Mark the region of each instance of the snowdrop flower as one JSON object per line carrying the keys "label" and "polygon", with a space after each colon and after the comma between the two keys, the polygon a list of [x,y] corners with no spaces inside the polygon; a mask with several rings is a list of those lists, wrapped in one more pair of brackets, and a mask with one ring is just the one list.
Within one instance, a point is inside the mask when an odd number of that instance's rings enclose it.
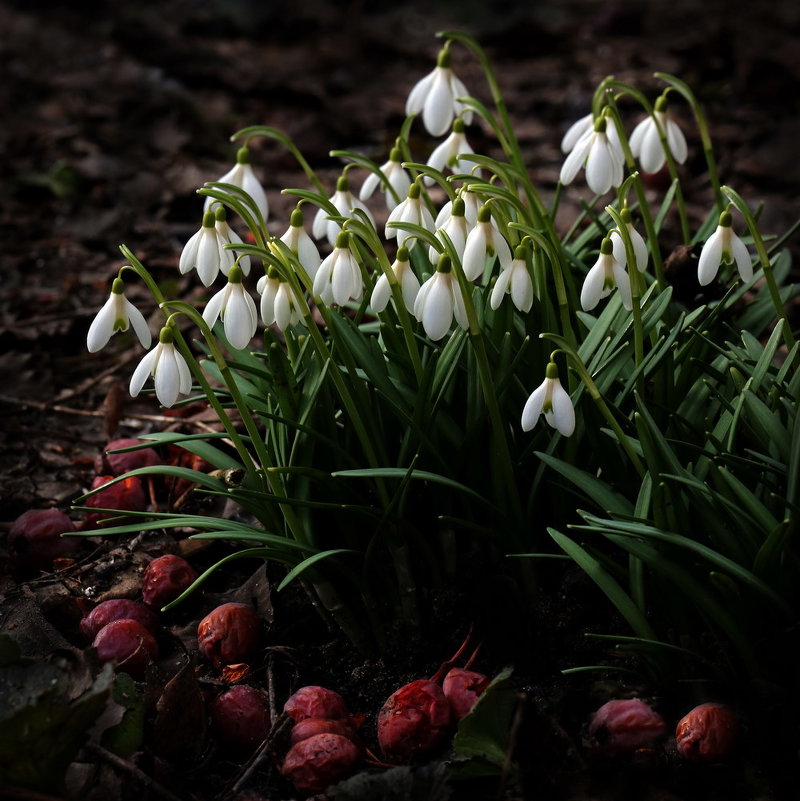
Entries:
{"label": "snowdrop flower", "polygon": [[416,180],[409,188],[406,199],[395,208],[389,215],[385,229],[385,235],[387,239],[397,237],[399,246],[404,246],[410,238],[415,240],[416,236],[413,232],[392,226],[393,223],[410,223],[421,227],[433,233],[434,229],[434,221],[421,196],[421,184]]}
{"label": "snowdrop flower", "polygon": [[400,148],[396,147],[391,150],[389,158],[380,168],[386,179],[385,183],[379,175],[371,172],[363,182],[359,195],[361,201],[367,201],[379,186],[385,193],[385,200],[387,208],[390,212],[406,197],[411,184],[411,178],[402,165],[403,158]]}
{"label": "snowdrop flower", "polygon": [[289,326],[299,323],[302,319],[301,304],[288,281],[281,280],[276,267],[270,267],[268,273],[259,284],[261,295],[260,309],[262,319],[266,325],[276,324],[281,331],[285,331]]}
{"label": "snowdrop flower", "polygon": [[[413,314],[416,299],[420,289],[420,284],[411,266],[409,259],[409,251],[407,247],[403,246],[398,248],[396,259],[390,268],[396,277],[401,289],[404,303],[408,311]],[[371,297],[370,304],[375,312],[382,312],[386,307],[391,297],[391,287],[387,275],[383,272],[376,281]]]}
{"label": "snowdrop flower", "polygon": [[506,293],[510,292],[512,300],[517,309],[522,312],[528,312],[532,306],[533,298],[533,286],[527,263],[529,252],[528,246],[520,245],[515,250],[514,259],[507,268],[503,268],[493,288],[490,299],[491,309],[497,309]]}
{"label": "snowdrop flower", "polygon": [[97,352],[107,344],[112,335],[118,331],[127,331],[131,325],[139,340],[144,348],[149,348],[151,343],[151,335],[145,319],[139,310],[124,297],[124,281],[118,277],[113,280],[110,296],[91,323],[87,336],[87,348],[90,353]]}
{"label": "snowdrop flower", "polygon": [[624,157],[617,142],[606,133],[606,118],[600,117],[594,124],[594,129],[580,138],[565,160],[560,173],[560,182],[566,186],[573,181],[581,167],[585,166],[587,184],[594,193],[600,195],[605,194],[612,187],[619,187],[623,180]]}
{"label": "snowdrop flower", "polygon": [[479,211],[476,225],[468,234],[465,246],[462,262],[464,273],[468,280],[476,280],[485,270],[487,257],[492,261],[497,258],[504,269],[511,268],[512,255],[508,243],[491,222],[491,213],[488,205],[483,205]]}
{"label": "snowdrop flower", "polygon": [[595,308],[599,300],[609,295],[616,285],[619,290],[623,306],[627,310],[631,310],[632,306],[630,280],[623,266],[613,256],[613,246],[609,237],[602,239],[599,258],[594,265],[588,272],[581,291],[580,301],[583,309],[589,311]]}
{"label": "snowdrop flower", "polygon": [[530,431],[536,424],[541,414],[544,414],[546,422],[564,436],[568,437],[574,432],[575,424],[575,414],[573,405],[569,395],[561,385],[556,364],[550,361],[546,369],[546,377],[543,382],[529,397],[524,407],[521,420],[522,431]]}
{"label": "snowdrop flower", "polygon": [[659,135],[659,125],[666,138],[669,149],[675,161],[681,164],[685,162],[688,154],[687,144],[683,133],[677,124],[669,116],[667,99],[663,94],[655,103],[653,115],[645,118],[634,129],[630,137],[629,142],[632,154],[638,159],[643,171],[647,173],[656,173],[663,167],[666,157],[663,144]]}
{"label": "snowdrop flower", "polygon": [[[253,200],[258,208],[262,218],[266,221],[268,214],[268,202],[266,194],[262,186],[256,177],[250,164],[249,149],[243,146],[237,153],[237,162],[234,167],[218,179],[218,183],[226,183],[234,185],[246,192]],[[216,200],[207,196],[204,207],[204,211],[208,211]]]}
{"label": "snowdrop flower", "polygon": [[414,317],[421,322],[426,333],[431,340],[438,342],[450,329],[454,315],[460,327],[466,330],[469,325],[463,298],[456,278],[453,273],[450,257],[444,254],[439,257],[436,272],[420,288],[414,306]]}
{"label": "snowdrop flower", "polygon": [[[477,222],[478,212],[482,204],[482,202],[476,193],[472,192],[467,188],[463,188],[459,191],[458,196],[464,203],[464,215],[469,231],[476,226]],[[435,220],[435,226],[437,230],[445,227],[453,211],[453,201],[450,201],[442,207]]]}
{"label": "snowdrop flower", "polygon": [[[633,227],[631,214],[628,208],[624,207],[621,212],[621,216],[625,225],[633,247],[637,269],[641,272],[645,272],[647,267],[648,259],[648,253],[647,246],[641,234]],[[616,229],[609,235],[612,242],[613,254],[615,260],[621,265],[626,266],[627,260],[625,245],[621,235]]]}
{"label": "snowdrop flower", "polygon": [[204,214],[201,228],[188,241],[184,247],[179,260],[179,267],[181,274],[185,274],[195,267],[202,282],[205,286],[209,286],[215,279],[221,269],[226,276],[234,262],[233,252],[224,248],[226,242],[216,228],[216,217],[214,211],[208,211]]}
{"label": "snowdrop flower", "polygon": [[134,372],[130,384],[130,393],[133,398],[138,395],[148,377],[153,376],[157,398],[163,406],[170,407],[176,402],[179,394],[189,395],[192,385],[191,375],[187,364],[182,355],[174,347],[174,332],[168,325],[161,329],[158,345],[144,356]]}
{"label": "snowdrop flower", "polygon": [[242,282],[242,270],[235,264],[229,272],[227,285],[208,301],[202,317],[211,329],[218,317],[223,320],[225,337],[233,348],[240,350],[245,349],[255,334],[257,326],[257,311],[253,299],[244,289]]}
{"label": "snowdrop flower", "polygon": [[[341,217],[352,218],[354,209],[360,209],[365,213],[374,227],[374,219],[371,213],[363,203],[352,195],[349,188],[349,182],[346,176],[342,175],[337,182],[335,193],[329,199]],[[317,240],[326,236],[330,244],[334,246],[341,228],[341,223],[328,219],[328,213],[325,209],[319,208],[312,225],[312,234]]]}
{"label": "snowdrop flower", "polygon": [[333,252],[323,260],[314,280],[313,291],[324,303],[342,305],[351,299],[356,300],[360,299],[363,291],[363,280],[358,262],[350,247],[350,236],[349,232],[341,231],[337,237]]}
{"label": "snowdrop flower", "polygon": [[[220,205],[215,209],[215,227],[218,233],[225,243],[230,244],[243,244],[242,240],[234,230],[230,228],[227,222],[227,214],[224,206]],[[244,275],[249,275],[250,267],[250,257],[246,254],[239,256],[234,249],[226,251],[232,253],[234,259],[238,256],[238,263],[241,268]],[[231,263],[227,259],[221,261],[220,268],[226,276]]]}
{"label": "snowdrop flower", "polygon": [[[451,212],[437,231],[437,237],[444,243],[443,237],[439,236],[439,232],[446,234],[449,238],[459,259],[463,262],[463,256],[469,229],[465,213],[465,202],[460,195],[451,203]],[[438,259],[439,253],[434,247],[429,246],[429,259],[433,263]],[[441,212],[437,220],[441,218]]]}
{"label": "snowdrop flower", "polygon": [[731,264],[735,263],[742,281],[749,282],[753,277],[753,270],[751,258],[743,242],[732,230],[732,214],[726,210],[720,215],[717,229],[708,239],[702,249],[698,264],[698,280],[701,285],[707,285],[715,278],[721,264]]}
{"label": "snowdrop flower", "polygon": [[321,259],[318,249],[306,232],[304,226],[304,215],[300,209],[296,208],[292,213],[290,219],[290,226],[280,239],[296,256],[311,280],[313,280],[320,265]]}
{"label": "snowdrop flower", "polygon": [[[464,120],[459,117],[454,120],[451,135],[433,150],[426,165],[442,173],[446,168],[453,172],[468,172],[475,164],[461,159],[461,156],[475,152],[466,140]],[[431,185],[435,182],[431,176],[425,176],[425,184]]]}
{"label": "snowdrop flower", "polygon": [[466,124],[470,124],[473,112],[455,98],[469,96],[466,87],[453,73],[451,67],[451,53],[445,48],[439,52],[435,69],[416,84],[412,89],[407,99],[406,115],[416,114],[422,111],[422,117],[425,128],[433,136],[441,136],[448,130],[455,116],[461,115]]}
{"label": "snowdrop flower", "polygon": [[[595,121],[592,112],[576,121],[567,131],[561,141],[561,149],[564,154],[570,153],[583,136],[593,133]],[[622,151],[616,126],[612,124],[606,131],[610,143]]]}

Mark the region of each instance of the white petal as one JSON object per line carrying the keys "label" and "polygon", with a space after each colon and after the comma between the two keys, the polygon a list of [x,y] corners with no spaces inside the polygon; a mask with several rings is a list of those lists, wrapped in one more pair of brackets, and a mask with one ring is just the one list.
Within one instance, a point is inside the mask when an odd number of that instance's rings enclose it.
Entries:
{"label": "white petal", "polygon": [[290,291],[286,282],[283,282],[276,295],[275,300],[275,321],[279,329],[284,331],[291,325],[293,316]]}
{"label": "white petal", "polygon": [[494,249],[498,260],[504,269],[510,268],[513,259],[509,245],[505,239],[499,231],[493,229],[491,236]]}
{"label": "white petal", "polygon": [[572,124],[565,134],[561,142],[561,149],[564,154],[569,153],[580,139],[584,135],[593,129],[594,123],[593,113],[589,113]]}
{"label": "white petal", "polygon": [[460,79],[451,73],[451,89],[455,103],[455,109],[456,113],[461,115],[462,119],[466,125],[470,125],[473,117],[473,111],[463,103],[454,99],[457,98],[465,98],[470,96],[466,87]]}
{"label": "white petal", "polygon": [[150,332],[146,321],[141,312],[131,303],[127,299],[123,299],[129,320],[140,342],[144,348],[149,348],[152,340]]}
{"label": "white petal", "polygon": [[217,239],[217,234],[215,228],[204,228],[200,239],[197,257],[197,269],[198,275],[205,286],[209,286],[215,279],[219,271],[219,261],[220,257]]}
{"label": "white petal", "polygon": [[595,194],[602,195],[609,191],[612,184],[614,160],[609,149],[607,140],[604,134],[598,133],[588,155],[585,168],[587,185]]}
{"label": "white petal", "polygon": [[376,282],[371,297],[370,303],[374,311],[379,312],[384,311],[389,301],[391,294],[391,288],[387,276],[381,273]]}
{"label": "white petal", "polygon": [[548,423],[566,437],[570,436],[574,432],[575,424],[575,415],[574,408],[568,393],[564,389],[561,384],[559,378],[551,379],[553,381],[552,392],[552,411],[545,415]]}
{"label": "white petal", "polygon": [[670,150],[676,162],[682,164],[686,161],[688,154],[688,150],[685,137],[679,126],[671,119],[667,116],[666,127],[667,139]]}
{"label": "white petal", "polygon": [[521,419],[521,426],[523,431],[529,431],[535,426],[542,412],[547,390],[546,380],[530,395],[524,406]]}
{"label": "white petal", "polygon": [[195,267],[197,260],[198,250],[201,236],[203,232],[203,228],[201,228],[188,240],[181,253],[179,264],[179,270],[181,274],[185,274]]}
{"label": "white petal", "polygon": [[95,353],[104,347],[108,342],[114,332],[114,324],[116,317],[116,304],[112,293],[95,317],[90,326],[87,336],[87,348],[90,353]]}
{"label": "white petal", "polygon": [[215,293],[208,302],[203,313],[203,318],[207,325],[212,328],[217,320],[225,304],[230,293],[230,283],[216,293]]}
{"label": "white petal", "polygon": [[275,322],[275,310],[274,308],[277,292],[281,283],[276,279],[267,279],[267,280],[261,295],[260,306],[261,320],[268,326]]}
{"label": "white petal", "polygon": [[532,306],[533,298],[533,285],[529,274],[523,262],[519,265],[510,269],[511,277],[511,292],[512,300],[519,311],[523,312],[528,312]]}
{"label": "white petal", "polygon": [[420,283],[410,266],[407,266],[401,270],[399,276],[404,303],[409,312],[413,312],[415,304],[416,298],[420,290]]}
{"label": "white petal", "polygon": [[335,304],[342,305],[357,293],[354,281],[354,274],[352,264],[353,260],[349,250],[345,250],[337,261],[331,273],[331,280],[333,297]]}
{"label": "white petal", "polygon": [[439,136],[446,133],[452,122],[454,115],[454,100],[449,80],[449,68],[436,67],[434,77],[429,93],[425,99],[423,111],[423,122],[430,135]]}
{"label": "white petal", "polygon": [[313,280],[321,262],[321,258],[318,249],[313,241],[304,230],[300,234],[297,241],[297,253],[298,259],[308,275]]}
{"label": "white petal", "polygon": [[422,110],[427,96],[433,83],[436,71],[434,70],[417,82],[409,94],[406,105],[405,111],[406,115],[415,114]]}
{"label": "white petal", "polygon": [[751,257],[746,247],[740,238],[734,233],[732,233],[730,242],[733,255],[740,276],[744,282],[748,282],[752,280],[753,276],[753,269]]}
{"label": "white petal", "polygon": [[324,292],[329,288],[332,269],[339,256],[339,250],[335,249],[332,253],[327,256],[321,263],[320,267],[314,278],[313,291],[315,295],[322,297]]}
{"label": "white petal", "polygon": [[639,122],[635,127],[629,139],[629,145],[633,156],[638,158],[640,154],[643,141],[648,132],[654,125],[652,117],[648,116]]}
{"label": "white petal", "polygon": [[699,258],[698,265],[698,282],[702,285],[707,285],[715,278],[719,269],[722,253],[723,242],[719,225],[715,232],[709,238],[704,245]]}
{"label": "white petal", "polygon": [[610,238],[612,245],[612,251],[614,259],[623,266],[627,264],[627,256],[623,239],[616,230],[610,233]]}
{"label": "white petal", "polygon": [[159,342],[155,347],[144,356],[136,368],[131,379],[129,390],[132,397],[136,397],[139,393],[148,377],[151,375],[157,364],[164,346]]}
{"label": "white petal", "polygon": [[509,287],[513,270],[503,270],[498,277],[492,290],[490,301],[490,305],[492,309],[496,310],[502,301]]}
{"label": "white petal", "polygon": [[463,295],[459,283],[453,276],[449,281],[453,298],[453,314],[458,324],[462,329],[467,330],[469,326],[469,322]]}
{"label": "white petal", "polygon": [[[451,132],[451,135],[435,148],[431,154],[427,162],[428,166],[441,172],[445,169],[451,157],[455,155],[454,140],[455,134]],[[428,177],[424,180],[429,185],[433,183],[433,179]]]}
{"label": "white petal", "polygon": [[256,177],[251,164],[243,164],[243,178],[242,189],[249,194],[256,204],[265,222],[268,216],[268,202],[266,194],[261,184]]}
{"label": "white petal", "polygon": [[165,344],[154,373],[156,396],[163,406],[170,407],[175,403],[179,395],[181,379],[173,344]]}
{"label": "white petal", "polygon": [[414,317],[419,321],[422,319],[423,310],[434,281],[436,274],[434,274],[431,278],[427,279],[422,285],[415,301],[413,312]]}
{"label": "white petal", "polygon": [[577,142],[567,157],[560,171],[560,182],[564,185],[568,185],[573,181],[581,167],[584,165],[588,154],[594,140],[594,135],[590,132]]}
{"label": "white petal", "polygon": [[597,304],[602,296],[605,279],[605,270],[600,259],[598,259],[594,266],[589,270],[583,284],[581,291],[580,300],[582,308],[586,311],[592,310]]}
{"label": "white petal", "polygon": [[394,194],[387,189],[386,194],[386,201],[387,209],[391,211],[408,193],[411,185],[411,179],[404,169],[397,167],[389,177],[390,184],[394,189],[400,201],[394,198]]}
{"label": "white petal", "polygon": [[432,278],[431,288],[427,295],[422,312],[422,324],[429,338],[435,341],[440,340],[449,330],[452,324],[454,300],[448,280],[442,276],[441,272]]}
{"label": "white petal", "polygon": [[630,279],[624,268],[615,262],[612,267],[614,277],[621,299],[623,307],[629,311],[632,309],[632,301]]}
{"label": "white petal", "polygon": [[628,228],[632,243],[635,255],[637,269],[641,272],[645,272],[646,270],[649,257],[646,243],[640,233],[634,229],[630,224]]}
{"label": "white petal", "polygon": [[317,239],[322,239],[326,234],[328,222],[327,218],[329,213],[323,208],[319,208],[314,218],[312,225],[312,235]]}
{"label": "white petal", "polygon": [[406,198],[392,210],[387,219],[384,233],[386,238],[396,238],[400,229],[390,226],[390,223],[396,223],[403,222],[406,218],[408,208],[410,199]]}
{"label": "white petal", "polygon": [[230,296],[223,312],[224,328],[226,338],[232,347],[238,350],[245,349],[255,333],[256,323],[247,300],[253,301],[245,292],[241,284],[231,285]]}
{"label": "white petal", "polygon": [[657,173],[663,166],[666,158],[662,143],[660,139],[656,125],[654,123],[647,131],[644,136],[641,143],[641,150],[639,158],[642,170],[647,173]]}
{"label": "white petal", "polygon": [[359,197],[363,202],[370,198],[379,185],[380,181],[378,174],[370,172],[363,182],[359,193]]}
{"label": "white petal", "polygon": [[486,259],[487,243],[486,230],[483,225],[479,225],[471,231],[467,237],[462,261],[462,265],[465,276],[469,280],[475,280],[484,273],[486,265]]}
{"label": "white petal", "polygon": [[[217,228],[218,232],[223,239],[227,239],[230,244],[243,244],[242,240],[235,231],[226,225],[226,230],[225,235]],[[250,256],[245,254],[240,256],[238,263],[242,271],[245,276],[249,275],[251,265]],[[231,264],[235,261],[235,257],[240,255],[238,251],[228,250],[227,253],[231,254]]]}
{"label": "white petal", "polygon": [[179,375],[179,389],[182,394],[187,395],[191,393],[192,387],[192,377],[188,366],[184,358],[176,348],[174,352]]}

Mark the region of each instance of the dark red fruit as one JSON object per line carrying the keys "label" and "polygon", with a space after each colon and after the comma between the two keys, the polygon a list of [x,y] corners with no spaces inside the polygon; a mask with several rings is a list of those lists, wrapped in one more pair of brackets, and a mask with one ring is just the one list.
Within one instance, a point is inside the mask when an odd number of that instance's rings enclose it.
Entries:
{"label": "dark red fruit", "polygon": [[88,638],[94,638],[101,629],[113,621],[124,619],[135,620],[153,634],[158,630],[159,624],[158,616],[150,609],[138,601],[123,599],[112,599],[101,602],[80,621],[80,631]]}
{"label": "dark red fruit", "polygon": [[733,711],[727,706],[717,703],[705,703],[694,708],[677,723],[676,738],[678,751],[687,759],[697,761],[715,761],[726,757],[730,752],[737,738],[739,729],[739,720]]}
{"label": "dark red fruit", "polygon": [[449,703],[455,719],[460,720],[467,715],[474,705],[478,698],[490,683],[490,679],[483,674],[473,671],[460,668],[452,668],[443,680],[443,692]]}
{"label": "dark red fruit", "polygon": [[153,560],[146,568],[143,578],[142,596],[145,603],[151,606],[162,607],[176,598],[197,578],[197,573],[186,560],[179,556],[171,554],[166,554]]}
{"label": "dark red fruit", "polygon": [[217,670],[226,665],[244,662],[256,650],[261,640],[261,623],[254,609],[250,605],[235,603],[226,603],[216,608],[201,621],[198,627],[198,643],[201,652]]}
{"label": "dark red fruit", "polygon": [[361,751],[352,741],[338,734],[321,733],[299,742],[292,746],[285,758],[281,771],[300,791],[310,793],[322,792],[331,784],[346,776],[360,759]]}
{"label": "dark red fruit", "polygon": [[117,476],[129,471],[142,467],[157,465],[163,463],[157,452],[152,448],[144,448],[139,450],[122,453],[107,453],[107,451],[141,445],[142,441],[136,438],[123,438],[108,443],[104,448],[104,452],[95,459],[95,471],[99,474],[110,474]]}
{"label": "dark red fruit", "polygon": [[143,678],[146,667],[158,657],[158,647],[156,641],[150,632],[137,621],[129,619],[121,619],[109,623],[100,630],[95,637],[93,644],[101,663],[116,662],[116,669],[129,674],[135,678]]}
{"label": "dark red fruit", "polygon": [[72,521],[63,513],[55,509],[27,510],[13,522],[9,530],[8,539],[9,548],[15,555],[32,567],[50,567],[53,561],[75,551],[79,544],[74,540],[60,537],[62,533],[76,531]]}
{"label": "dark red fruit", "polygon": [[385,755],[400,758],[412,758],[428,754],[441,744],[449,728],[451,719],[451,709],[442,689],[438,684],[430,680],[417,680],[401,688],[391,695],[378,714],[377,725],[378,740]]}
{"label": "dark red fruit", "polygon": [[352,740],[355,735],[355,727],[349,720],[341,719],[329,719],[313,717],[308,717],[295,724],[291,731],[290,740],[290,744],[294,745],[296,743],[322,733],[327,733],[340,735]]}
{"label": "dark red fruit", "polygon": [[350,719],[349,712],[343,699],[338,693],[320,686],[311,685],[302,687],[289,698],[284,705],[283,711],[297,723],[307,718],[322,718],[332,720]]}
{"label": "dark red fruit", "polygon": [[235,685],[225,690],[210,703],[211,722],[218,742],[229,751],[241,752],[243,757],[248,756],[266,738],[271,726],[268,698],[261,690],[247,685]]}
{"label": "dark red fruit", "polygon": [[666,725],[662,717],[647,704],[639,699],[621,699],[607,702],[594,713],[589,726],[589,732],[598,750],[614,755],[628,753],[650,745],[663,735],[666,729]]}
{"label": "dark red fruit", "polygon": [[[140,480],[136,477],[129,477],[90,496],[86,500],[86,506],[93,508],[113,509],[128,511],[145,511],[147,503],[143,486]],[[91,490],[101,487],[113,480],[114,476],[106,475],[104,476],[96,476],[92,483]],[[93,523],[103,518],[104,514],[91,513],[88,518]]]}

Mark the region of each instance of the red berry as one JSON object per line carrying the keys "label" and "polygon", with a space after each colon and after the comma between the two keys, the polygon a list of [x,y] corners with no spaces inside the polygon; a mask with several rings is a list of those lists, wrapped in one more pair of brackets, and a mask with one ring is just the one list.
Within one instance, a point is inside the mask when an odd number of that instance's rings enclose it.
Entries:
{"label": "red berry", "polygon": [[142,441],[136,438],[124,438],[109,442],[104,448],[102,453],[95,460],[95,471],[99,474],[110,474],[117,476],[129,471],[142,467],[157,465],[163,463],[157,452],[152,448],[144,448],[139,450],[122,453],[107,453],[107,451],[141,445]]}
{"label": "red berry", "polygon": [[341,719],[327,719],[315,717],[308,717],[295,724],[291,731],[290,740],[290,744],[294,744],[318,734],[325,733],[337,734],[348,738],[353,739],[355,735],[355,728],[349,720]]}
{"label": "red berry", "polygon": [[449,703],[454,716],[458,721],[467,715],[474,705],[478,698],[490,683],[490,679],[483,674],[474,671],[458,668],[452,668],[443,680],[443,692]]}
{"label": "red berry", "polygon": [[676,730],[677,749],[686,759],[702,761],[714,761],[724,758],[731,750],[739,732],[739,719],[729,707],[718,703],[707,703],[697,706],[679,721]]}
{"label": "red berry", "polygon": [[80,621],[80,630],[88,638],[94,638],[101,629],[111,622],[123,619],[133,620],[139,623],[152,633],[156,632],[159,626],[158,616],[150,609],[140,602],[126,599],[112,599],[101,602]]}
{"label": "red berry", "polygon": [[161,607],[178,597],[197,577],[197,573],[186,560],[179,556],[171,554],[166,554],[151,561],[145,571],[143,578],[142,596],[145,603],[151,606]]}
{"label": "red berry", "polygon": [[311,685],[302,687],[289,698],[284,705],[283,711],[297,723],[307,718],[323,718],[333,720],[349,719],[349,712],[345,703],[341,696],[337,693],[324,687]]}
{"label": "red berry", "polygon": [[244,662],[255,651],[261,640],[261,623],[254,609],[250,605],[235,603],[226,603],[216,608],[201,621],[198,627],[198,642],[200,650],[216,669],[226,665]]}
{"label": "red berry", "polygon": [[111,621],[99,631],[95,637],[93,644],[102,663],[117,662],[116,669],[129,674],[135,678],[143,677],[147,665],[158,657],[158,646],[152,634],[137,621],[129,619]]}
{"label": "red berry", "polygon": [[444,738],[450,725],[451,715],[450,706],[441,687],[431,680],[417,680],[401,688],[391,695],[378,714],[377,731],[380,745],[385,754],[401,758],[409,758],[427,754],[436,749]]}
{"label": "red berry", "polygon": [[644,702],[638,699],[620,699],[607,702],[594,713],[589,726],[589,732],[598,750],[611,754],[621,754],[631,752],[650,745],[666,731],[666,724],[660,715]]}
{"label": "red berry", "polygon": [[271,721],[267,696],[262,691],[248,685],[235,685],[225,690],[212,701],[210,707],[211,722],[218,740],[228,750],[248,755],[266,738],[271,726]]}
{"label": "red berry", "polygon": [[77,542],[61,537],[62,533],[75,531],[75,527],[70,519],[63,513],[55,509],[27,510],[12,523],[8,536],[8,543],[11,550],[24,561],[35,567],[50,567],[53,561],[77,549]]}
{"label": "red berry", "polygon": [[[90,496],[86,500],[86,506],[93,508],[113,509],[128,511],[145,511],[147,504],[144,489],[138,477],[129,477]],[[92,483],[91,490],[103,486],[114,480],[113,476],[108,475],[104,476],[96,476]],[[93,523],[103,518],[104,514],[90,513],[89,518]]]}
{"label": "red berry", "polygon": [[292,746],[285,758],[281,771],[301,792],[314,793],[321,792],[351,771],[360,758],[360,749],[349,739],[338,734],[321,733],[299,742]]}

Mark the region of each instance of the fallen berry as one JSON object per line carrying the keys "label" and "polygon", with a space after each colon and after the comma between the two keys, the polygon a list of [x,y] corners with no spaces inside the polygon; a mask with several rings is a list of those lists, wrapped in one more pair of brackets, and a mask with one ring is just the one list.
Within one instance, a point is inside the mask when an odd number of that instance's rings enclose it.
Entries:
{"label": "fallen berry", "polygon": [[261,640],[261,623],[254,609],[250,605],[235,603],[226,603],[216,608],[201,621],[198,627],[198,642],[201,653],[211,662],[215,669],[219,670],[222,666],[243,662],[254,652]]}
{"label": "fallen berry", "polygon": [[631,752],[650,745],[666,731],[666,725],[663,719],[646,703],[638,699],[620,699],[607,702],[594,713],[589,726],[589,733],[597,749],[605,753],[615,755]]}
{"label": "fallen berry", "polygon": [[473,671],[460,668],[453,668],[448,672],[443,681],[443,692],[449,703],[454,716],[459,721],[468,714],[474,705],[478,698],[490,683],[490,679],[483,674]]}
{"label": "fallen berry", "polygon": [[124,619],[134,620],[142,625],[150,632],[154,634],[159,626],[158,616],[150,609],[140,602],[126,599],[112,599],[101,602],[80,621],[80,632],[92,640],[102,628],[114,621]]}
{"label": "fallen berry", "polygon": [[[140,480],[136,477],[128,477],[88,497],[85,503],[87,507],[128,511],[145,511],[147,504],[144,489]],[[113,476],[108,475],[98,476],[93,480],[91,488],[93,490],[103,486],[114,480]],[[90,513],[87,517],[87,522],[95,524],[107,516],[103,513]]]}
{"label": "fallen berry", "polygon": [[450,724],[451,710],[441,686],[430,680],[417,680],[399,689],[388,698],[378,715],[377,724],[378,741],[385,755],[401,758],[412,758],[430,753],[442,743]]}
{"label": "fallen berry", "polygon": [[95,460],[95,473],[100,474],[111,474],[116,476],[141,467],[160,465],[162,461],[157,452],[152,448],[144,448],[139,450],[120,453],[106,453],[110,451],[139,445],[143,442],[136,438],[124,438],[110,442],[104,447],[103,452]]}
{"label": "fallen berry", "polygon": [[218,741],[226,750],[233,752],[242,752],[242,756],[249,756],[256,747],[266,738],[271,726],[268,699],[262,691],[247,685],[235,685],[225,690],[210,703],[210,713],[212,726]]}
{"label": "fallen berry", "polygon": [[321,686],[309,685],[301,688],[292,695],[284,705],[283,711],[297,723],[308,718],[322,718],[332,720],[349,719],[349,712],[343,698],[337,693]]}
{"label": "fallen berry", "polygon": [[739,729],[739,719],[729,707],[718,703],[704,703],[696,707],[680,720],[676,728],[677,747],[682,756],[690,760],[705,761],[715,761],[723,758],[729,754],[737,737]]}
{"label": "fallen berry", "polygon": [[361,754],[360,749],[349,739],[338,734],[321,733],[299,742],[292,746],[285,758],[280,772],[293,783],[300,792],[315,793],[321,792],[334,782],[342,778],[351,771],[360,758]]}
{"label": "fallen berry", "polygon": [[290,740],[291,745],[321,733],[337,734],[353,740],[355,735],[355,728],[349,719],[329,719],[314,717],[308,717],[295,724],[291,731]]}
{"label": "fallen berry", "polygon": [[158,647],[156,641],[150,632],[137,621],[129,619],[111,621],[99,631],[95,637],[93,644],[102,663],[116,662],[116,669],[129,674],[135,678],[143,678],[146,667],[158,657]]}
{"label": "fallen berry", "polygon": [[8,536],[8,542],[11,552],[23,562],[32,567],[50,567],[53,561],[75,551],[79,545],[76,541],[61,537],[62,533],[75,531],[75,527],[69,517],[55,509],[44,509],[40,510],[28,510],[18,517],[11,525]]}
{"label": "fallen berry", "polygon": [[149,563],[144,573],[142,592],[144,603],[150,606],[162,607],[178,597],[197,577],[197,573],[186,560],[179,556],[171,554],[166,554],[155,559]]}

